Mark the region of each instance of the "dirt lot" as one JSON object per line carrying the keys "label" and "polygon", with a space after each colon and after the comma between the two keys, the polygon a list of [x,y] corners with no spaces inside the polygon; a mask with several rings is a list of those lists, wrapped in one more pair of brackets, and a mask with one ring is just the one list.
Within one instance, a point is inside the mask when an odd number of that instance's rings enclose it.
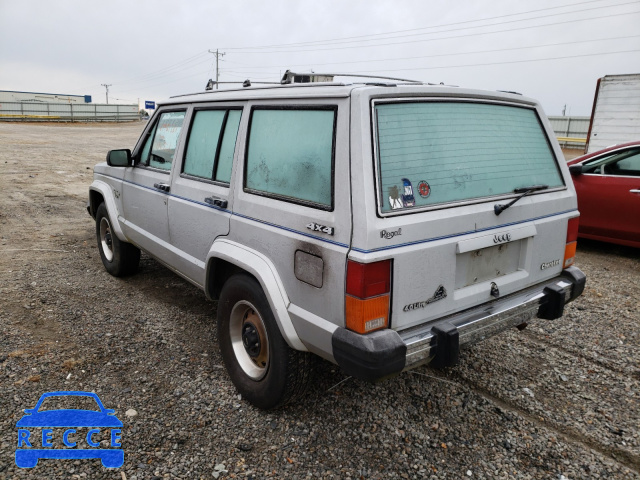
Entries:
{"label": "dirt lot", "polygon": [[[200,292],[143,254],[140,274],[124,280],[110,277],[102,266],[95,243],[94,224],[84,208],[93,165],[103,160],[108,148],[133,147],[143,124],[107,125],[0,124],[0,478],[150,479],[155,478],[480,478],[567,479],[594,478],[640,478],[640,251],[599,243],[580,242],[576,264],[589,276],[585,294],[567,308],[563,320],[533,323],[527,330],[510,332],[466,350],[458,367],[440,371],[424,367],[374,386],[348,378],[329,363],[322,363],[305,401],[265,414],[240,399],[224,371],[215,341],[215,305]],[[103,468],[98,460],[42,460],[34,469],[18,469],[13,461],[18,435],[16,424],[26,408],[32,408],[42,393],[57,390],[94,390],[123,423],[124,467],[113,470]]]}

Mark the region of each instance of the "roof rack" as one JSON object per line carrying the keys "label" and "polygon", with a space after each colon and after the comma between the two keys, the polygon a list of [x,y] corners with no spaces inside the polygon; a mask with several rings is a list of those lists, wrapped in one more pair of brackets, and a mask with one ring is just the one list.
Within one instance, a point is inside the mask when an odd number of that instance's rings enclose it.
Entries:
{"label": "roof rack", "polygon": [[355,74],[351,73],[317,73],[313,72],[309,73],[297,73],[287,70],[284,74],[281,80],[280,84],[303,83],[332,82],[335,76],[344,76],[360,78],[367,78],[389,80],[399,81],[411,83],[422,84],[422,81],[401,78],[384,76]]}
{"label": "roof rack", "polygon": [[[205,88],[205,91],[209,91],[213,89],[215,85],[232,84],[238,84],[244,87],[249,87],[253,84],[250,79],[247,79],[243,81],[227,82],[217,82],[210,79],[209,80]],[[276,85],[280,85],[280,82],[252,82],[258,84]]]}

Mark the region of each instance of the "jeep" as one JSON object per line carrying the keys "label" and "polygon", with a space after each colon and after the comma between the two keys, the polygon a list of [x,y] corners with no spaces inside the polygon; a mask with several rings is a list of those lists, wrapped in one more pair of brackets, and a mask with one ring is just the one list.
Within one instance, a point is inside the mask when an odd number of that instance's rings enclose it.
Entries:
{"label": "jeep", "polygon": [[427,363],[442,367],[457,365],[461,349],[514,326],[521,329],[534,320],[549,321],[562,317],[564,306],[582,293],[586,277],[574,264],[579,215],[574,187],[553,131],[539,103],[516,93],[483,91],[388,78],[337,81],[329,76],[287,74],[280,85],[251,85],[178,96],[160,103],[133,150],[110,150],[105,162],[96,166],[87,209],[95,221],[99,253],[106,270],[115,277],[135,273],[142,250],[217,300],[217,335],[220,351],[230,378],[243,397],[259,408],[272,409],[299,396],[311,376],[315,355],[337,364],[349,376],[374,382]]}

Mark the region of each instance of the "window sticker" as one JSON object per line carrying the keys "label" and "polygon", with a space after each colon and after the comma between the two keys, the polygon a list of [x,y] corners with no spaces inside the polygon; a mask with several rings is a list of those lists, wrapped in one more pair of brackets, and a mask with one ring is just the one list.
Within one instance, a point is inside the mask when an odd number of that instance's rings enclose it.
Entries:
{"label": "window sticker", "polygon": [[427,181],[422,180],[418,185],[418,191],[420,195],[422,198],[426,198],[430,195],[431,191],[431,189]]}
{"label": "window sticker", "polygon": [[413,192],[413,188],[411,182],[406,178],[402,178],[404,188],[404,192],[402,196],[402,203],[404,207],[411,207],[415,206],[415,198]]}
{"label": "window sticker", "polygon": [[394,186],[389,187],[389,198],[390,208],[393,209],[398,209],[403,207],[401,199],[400,201],[400,196],[398,188],[396,185],[392,185]]}

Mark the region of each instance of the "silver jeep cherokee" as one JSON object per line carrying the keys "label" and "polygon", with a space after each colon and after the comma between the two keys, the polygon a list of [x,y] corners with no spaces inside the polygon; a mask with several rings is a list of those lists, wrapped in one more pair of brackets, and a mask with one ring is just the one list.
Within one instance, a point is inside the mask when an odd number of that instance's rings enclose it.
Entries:
{"label": "silver jeep cherokee", "polygon": [[339,365],[346,374],[365,380],[377,380],[429,362],[446,367],[457,364],[461,346],[482,340],[512,326],[523,328],[534,318],[552,320],[562,317],[564,306],[582,293],[586,277],[574,264],[579,216],[574,186],[547,118],[536,101],[517,94],[474,90],[406,81],[344,82],[297,83],[288,75],[282,85],[239,88],[179,96],[160,104],[134,149],[114,150],[95,168],[88,209],[95,220],[100,255],[107,271],[116,277],[134,273],[143,250],[218,301],[217,326],[220,351],[231,379],[243,397],[260,408],[273,408],[299,396],[310,376],[313,353]]}

